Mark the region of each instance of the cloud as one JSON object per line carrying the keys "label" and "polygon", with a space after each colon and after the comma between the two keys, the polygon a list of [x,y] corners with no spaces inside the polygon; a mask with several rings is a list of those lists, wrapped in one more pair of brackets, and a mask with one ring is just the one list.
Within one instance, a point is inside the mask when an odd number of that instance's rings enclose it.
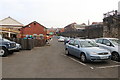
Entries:
{"label": "cloud", "polygon": [[0,19],[4,18],[8,16],[10,16],[14,18],[24,24],[27,24],[32,21],[37,21],[46,26],[47,27],[63,27],[69,24],[70,23],[75,22],[79,23],[83,23],[88,21],[88,18],[91,22],[94,21],[102,21],[103,15],[103,13],[107,13],[105,12],[117,9],[117,5],[119,0],[100,0],[0,0],[0,9],[1,13],[0,14]]}

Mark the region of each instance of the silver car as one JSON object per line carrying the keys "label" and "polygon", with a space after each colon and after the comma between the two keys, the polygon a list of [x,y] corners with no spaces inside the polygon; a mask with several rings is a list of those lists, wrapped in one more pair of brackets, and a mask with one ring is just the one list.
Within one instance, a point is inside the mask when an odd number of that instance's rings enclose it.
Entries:
{"label": "silver car", "polygon": [[112,56],[111,55],[111,59],[116,61],[120,61],[120,39],[114,38],[98,38],[96,41],[97,44],[101,47],[110,51]]}
{"label": "silver car", "polygon": [[73,40],[72,40],[68,43],[65,45],[65,52],[68,56],[70,54],[75,56],[79,58],[80,58],[81,63],[82,62],[94,61],[98,60],[96,61],[106,60],[110,59],[111,55],[109,51],[105,49],[100,48],[97,44],[87,40],[75,39]]}

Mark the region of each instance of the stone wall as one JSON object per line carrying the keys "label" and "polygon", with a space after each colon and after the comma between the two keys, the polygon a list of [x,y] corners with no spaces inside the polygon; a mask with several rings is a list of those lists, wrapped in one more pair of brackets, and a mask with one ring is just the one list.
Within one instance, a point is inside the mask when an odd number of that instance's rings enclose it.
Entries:
{"label": "stone wall", "polygon": [[103,32],[103,36],[106,37],[120,38],[120,15],[112,15],[108,17],[105,17],[103,20],[104,25]]}
{"label": "stone wall", "polygon": [[103,37],[103,25],[101,24],[96,24],[98,25],[94,25],[86,26],[86,28],[81,30],[67,31],[62,33],[61,35],[65,36],[74,37],[88,38],[96,38]]}

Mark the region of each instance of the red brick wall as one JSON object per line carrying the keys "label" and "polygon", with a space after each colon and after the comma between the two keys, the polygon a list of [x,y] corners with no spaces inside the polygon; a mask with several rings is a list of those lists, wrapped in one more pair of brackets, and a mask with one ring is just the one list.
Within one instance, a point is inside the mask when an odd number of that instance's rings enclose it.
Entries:
{"label": "red brick wall", "polygon": [[[47,34],[47,30],[45,30],[45,28],[43,26],[38,23],[34,22],[32,22],[32,23],[28,25],[20,30],[21,35],[30,35],[37,34],[37,35],[41,34],[46,35]],[[29,26],[30,26],[30,27],[29,28]]]}

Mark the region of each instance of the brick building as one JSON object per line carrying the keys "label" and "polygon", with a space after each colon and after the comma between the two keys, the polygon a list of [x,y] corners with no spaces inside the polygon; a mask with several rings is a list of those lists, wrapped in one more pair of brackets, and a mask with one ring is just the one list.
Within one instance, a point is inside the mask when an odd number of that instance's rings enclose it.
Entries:
{"label": "brick building", "polygon": [[32,35],[34,37],[40,38],[41,37],[45,37],[47,33],[47,28],[45,27],[39,23],[35,21],[33,22],[32,22],[29,24],[20,29],[21,37],[22,38],[26,37],[26,35]]}

